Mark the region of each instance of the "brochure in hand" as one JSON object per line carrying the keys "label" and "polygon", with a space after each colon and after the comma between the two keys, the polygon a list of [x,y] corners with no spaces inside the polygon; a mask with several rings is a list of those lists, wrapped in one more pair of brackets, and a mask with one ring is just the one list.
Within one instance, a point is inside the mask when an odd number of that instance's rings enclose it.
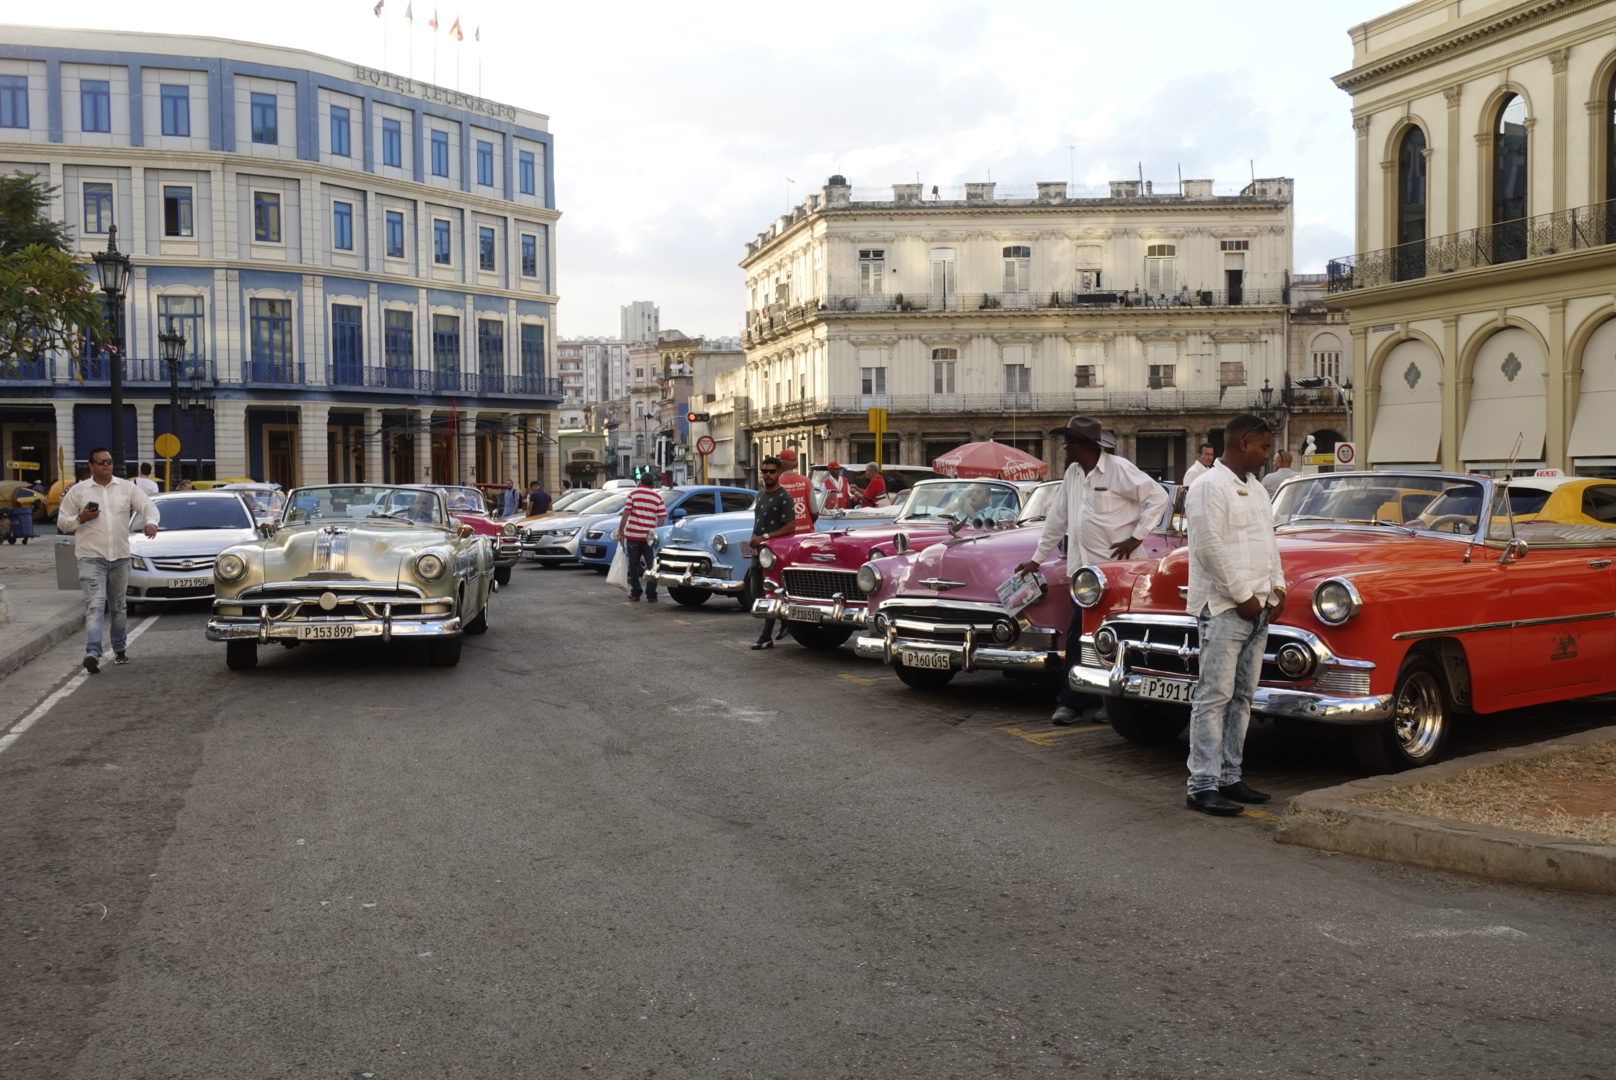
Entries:
{"label": "brochure in hand", "polygon": [[1027,607],[1043,598],[1047,590],[1047,581],[1039,571],[1028,575],[1014,575],[997,587],[997,594],[1008,615],[1014,616]]}

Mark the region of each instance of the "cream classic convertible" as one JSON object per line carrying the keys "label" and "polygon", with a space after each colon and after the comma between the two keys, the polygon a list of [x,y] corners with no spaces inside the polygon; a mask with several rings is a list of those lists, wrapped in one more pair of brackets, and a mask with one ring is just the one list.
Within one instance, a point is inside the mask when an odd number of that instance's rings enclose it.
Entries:
{"label": "cream classic convertible", "polygon": [[448,668],[459,663],[463,634],[479,634],[487,630],[487,606],[493,591],[495,553],[489,538],[451,520],[439,491],[386,485],[334,485],[296,489],[288,496],[280,520],[262,525],[263,538],[226,549],[215,562],[215,599],[207,639],[227,643],[227,666],[238,671],[256,667],[258,645],[276,642],[291,648],[304,641],[339,641],[364,638],[425,640],[431,665]]}

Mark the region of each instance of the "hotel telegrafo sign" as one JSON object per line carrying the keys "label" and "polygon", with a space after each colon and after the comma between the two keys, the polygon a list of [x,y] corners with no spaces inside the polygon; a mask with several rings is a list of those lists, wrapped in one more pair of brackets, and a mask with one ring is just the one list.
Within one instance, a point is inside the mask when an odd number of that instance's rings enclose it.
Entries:
{"label": "hotel telegrafo sign", "polygon": [[507,121],[515,121],[518,115],[516,108],[489,100],[393,74],[382,70],[354,65],[354,76],[357,81],[438,104],[463,109]]}

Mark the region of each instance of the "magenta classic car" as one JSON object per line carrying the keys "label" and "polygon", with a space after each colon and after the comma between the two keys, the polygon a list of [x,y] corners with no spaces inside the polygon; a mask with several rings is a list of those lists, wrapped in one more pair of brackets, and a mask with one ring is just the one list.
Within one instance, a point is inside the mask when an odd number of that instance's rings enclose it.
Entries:
{"label": "magenta classic car", "polygon": [[1038,486],[990,479],[974,480],[937,479],[917,482],[901,515],[889,524],[800,534],[769,542],[759,553],[765,576],[765,596],[752,605],[755,617],[783,619],[794,639],[809,649],[836,649],[865,624],[865,595],[855,582],[860,568],[871,559],[919,548],[961,532],[973,533],[1016,525],[1030,490]]}
{"label": "magenta classic car", "polygon": [[[1055,551],[1042,567],[1046,583],[1044,595],[1012,616],[1000,598],[999,589],[1036,550],[1041,530],[1025,528],[996,534],[960,535],[905,554],[873,560],[859,570],[857,585],[870,598],[867,630],[854,641],[856,654],[888,663],[902,682],[919,689],[937,689],[947,684],[959,672],[995,670],[1058,681],[1075,608],[1062,549]],[[1161,519],[1138,550],[1138,559],[1107,565],[1124,567],[1157,560],[1183,544],[1181,490],[1169,485],[1169,503]],[[1051,482],[1037,492],[1047,503],[1059,486]]]}

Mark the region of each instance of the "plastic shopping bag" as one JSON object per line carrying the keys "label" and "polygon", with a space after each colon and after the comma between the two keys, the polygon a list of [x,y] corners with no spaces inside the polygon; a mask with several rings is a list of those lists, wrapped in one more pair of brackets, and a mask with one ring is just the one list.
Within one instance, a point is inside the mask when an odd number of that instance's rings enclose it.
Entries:
{"label": "plastic shopping bag", "polygon": [[607,583],[626,592],[629,586],[628,560],[626,554],[626,544],[618,543],[607,577]]}

